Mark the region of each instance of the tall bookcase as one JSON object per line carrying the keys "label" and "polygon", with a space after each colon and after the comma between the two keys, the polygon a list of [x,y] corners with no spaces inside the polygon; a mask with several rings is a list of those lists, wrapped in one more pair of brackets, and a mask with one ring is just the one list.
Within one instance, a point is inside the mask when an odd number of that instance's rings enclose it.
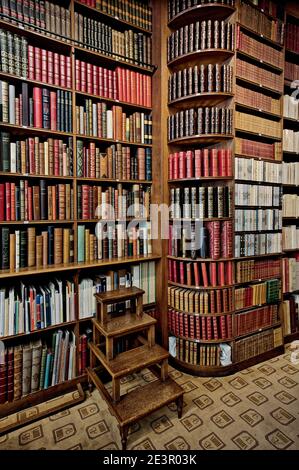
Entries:
{"label": "tall bookcase", "polygon": [[[21,102],[29,92],[28,113],[29,122],[19,122],[19,108],[5,104],[1,93],[1,104],[6,106],[8,116],[1,116],[0,129],[2,135],[0,185],[2,189],[2,219],[1,223],[2,269],[0,273],[2,294],[7,298],[10,288],[15,287],[14,298],[20,305],[19,282],[28,287],[28,301],[34,302],[34,317],[27,329],[16,320],[16,310],[10,313],[12,322],[0,339],[5,344],[6,358],[1,369],[1,416],[48,399],[73,387],[76,383],[85,381],[86,339],[94,306],[93,295],[96,283],[99,289],[108,289],[108,280],[114,288],[125,284],[136,283],[148,293],[144,300],[146,310],[156,313],[161,295],[160,284],[155,285],[155,271],[161,269],[161,249],[159,240],[149,243],[148,214],[140,213],[125,214],[125,203],[120,207],[120,195],[126,196],[126,202],[143,203],[148,207],[150,196],[159,201],[161,188],[159,155],[152,152],[152,123],[151,82],[155,68],[151,64],[152,12],[147,2],[87,2],[76,0],[68,0],[61,2],[2,2],[0,12],[1,44],[1,59],[0,80],[7,83],[8,97],[15,100],[23,92]],[[73,366],[69,375],[57,376],[54,385],[37,384],[24,394],[20,383],[18,394],[14,396],[15,371],[22,372],[22,364],[18,362],[13,369],[13,356],[20,344],[30,344],[38,339],[54,347],[52,333],[61,334],[64,339],[66,329],[72,339],[73,353]],[[104,202],[104,191],[106,200],[117,210],[117,225],[127,226],[133,216],[140,218],[140,223],[128,243],[98,246],[93,235],[100,220],[110,221],[109,215],[96,215],[94,210],[98,202]],[[59,289],[56,278],[62,281],[64,308],[60,304],[54,324],[47,324],[36,304],[35,291],[29,291],[29,286],[36,288],[55,282],[54,291]],[[13,220],[16,214],[7,213],[8,196],[19,197],[15,190],[21,183],[33,193],[32,208],[20,213],[19,220]],[[21,260],[15,258],[16,242],[14,233],[19,227],[21,231],[31,229],[27,244],[20,248]],[[51,139],[57,140],[55,155],[50,156],[49,147],[55,143]],[[38,150],[43,162],[44,171],[39,171]],[[47,236],[53,240],[43,238],[48,226],[53,226]],[[49,185],[57,187],[49,197]],[[15,158],[20,150],[21,160],[16,163]],[[27,139],[27,144],[10,145]],[[49,121],[52,112],[57,122]],[[5,43],[8,47],[6,58],[4,47]],[[53,206],[57,206],[57,213],[53,212]],[[66,314],[66,302],[70,308]],[[33,253],[27,255],[34,245]],[[23,243],[28,239],[23,235]]]}
{"label": "tall bookcase", "polygon": [[[283,35],[284,13],[270,2],[265,12],[258,4],[246,0],[238,2],[168,2],[168,74],[171,97],[168,104],[169,118],[171,130],[168,136],[169,170],[169,200],[184,210],[183,205],[190,201],[199,204],[200,217],[205,228],[197,229],[209,242],[204,250],[192,252],[192,235],[182,242],[172,241],[169,245],[168,282],[168,322],[174,362],[187,371],[201,375],[224,375],[281,353],[283,349],[281,322],[279,312],[282,299],[282,252],[281,175],[283,119],[282,107],[284,58]],[[229,108],[233,114],[233,124],[230,130],[230,114],[221,112],[222,107]],[[227,213],[223,213],[223,198],[227,194]],[[227,124],[221,127],[221,120],[223,113]],[[231,67],[231,77],[228,81],[230,67],[222,68],[223,64]],[[203,80],[201,69],[208,71]],[[186,72],[177,73],[185,68]]]}
{"label": "tall bookcase", "polygon": [[296,238],[296,233],[298,233],[298,203],[299,199],[298,188],[298,170],[299,166],[298,157],[299,148],[295,137],[299,129],[298,125],[299,121],[297,93],[297,88],[292,86],[292,82],[298,79],[299,65],[299,49],[297,37],[299,29],[298,9],[292,1],[286,4],[285,15],[285,25],[286,29],[285,52],[284,85],[284,97],[283,118],[284,122],[283,157],[283,247],[284,254],[283,263],[283,293],[284,299],[282,313],[282,318],[286,343],[299,338],[298,312],[299,274],[298,251],[299,245]]}

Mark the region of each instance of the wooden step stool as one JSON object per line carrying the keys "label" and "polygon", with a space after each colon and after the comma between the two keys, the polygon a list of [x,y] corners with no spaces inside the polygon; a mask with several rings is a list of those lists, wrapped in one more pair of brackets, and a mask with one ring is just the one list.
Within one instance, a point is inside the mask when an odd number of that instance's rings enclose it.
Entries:
{"label": "wooden step stool", "polygon": [[[177,403],[179,418],[182,411],[183,389],[168,377],[168,362],[169,352],[155,343],[155,319],[143,312],[142,299],[144,291],[135,287],[96,294],[98,305],[97,316],[93,321],[93,341],[89,342],[90,354],[90,366],[87,370],[90,386],[90,390],[94,384],[107,402],[110,410],[116,417],[118,421],[121,435],[123,450],[126,445],[129,426],[143,417],[173,401]],[[120,379],[132,373],[140,371],[145,368],[149,368],[159,377],[154,382],[120,397]],[[146,332],[146,338],[139,338],[142,345],[114,356],[114,339],[138,332]],[[109,315],[108,310],[108,305],[126,301],[131,300],[131,310],[119,316]],[[112,378],[112,394],[110,395],[100,379],[96,369],[98,360]],[[101,349],[101,337],[105,337],[105,354]]]}

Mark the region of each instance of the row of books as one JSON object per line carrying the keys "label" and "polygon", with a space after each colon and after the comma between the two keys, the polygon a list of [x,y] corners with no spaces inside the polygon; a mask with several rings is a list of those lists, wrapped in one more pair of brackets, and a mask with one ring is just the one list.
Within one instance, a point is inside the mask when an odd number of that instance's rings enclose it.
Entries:
{"label": "row of books", "polygon": [[223,339],[223,340],[232,338],[232,315],[210,316],[200,316],[179,312],[173,309],[168,309],[168,326],[171,333],[177,336],[181,336],[187,338],[206,341],[207,340],[216,340]]}
{"label": "row of books", "polygon": [[28,45],[28,78],[31,80],[36,80],[48,84],[52,84],[63,87],[72,88],[72,74],[71,57],[51,51]]}
{"label": "row of books", "polygon": [[68,132],[72,132],[72,96],[70,92],[61,90],[53,91],[43,88],[35,87],[31,90],[27,83],[22,83],[21,87],[10,84],[4,81],[0,81],[0,121],[14,125],[48,129],[55,131]]}
{"label": "row of books", "polygon": [[75,75],[76,91],[87,93],[97,96],[126,102],[144,106],[151,107],[152,103],[152,80],[150,75],[146,75],[129,69],[118,67],[114,70],[110,70],[100,66],[89,63],[76,59],[75,62]]}
{"label": "row of books", "polygon": [[275,209],[235,209],[235,231],[238,232],[263,231],[281,230],[282,226],[282,211]]}
{"label": "row of books", "polygon": [[195,94],[209,92],[219,92],[232,93],[233,68],[229,64],[210,64],[191,67],[180,70],[170,75],[168,83],[168,100],[170,101]]}
{"label": "row of books", "polygon": [[294,131],[290,129],[283,129],[283,150],[286,151],[297,153],[299,153],[299,132]]}
{"label": "row of books", "polygon": [[261,35],[278,43],[283,44],[284,36],[284,25],[282,21],[277,19],[270,18],[261,11],[256,8],[248,3],[242,2],[239,6],[238,10],[239,20],[240,23],[255,31]]}
{"label": "row of books", "polygon": [[58,265],[63,263],[67,264],[74,261],[73,240],[73,230],[68,228],[49,226],[40,228],[30,227],[24,230],[17,230],[11,231],[9,227],[1,227],[1,237],[0,235],[2,252],[1,267],[4,270],[17,271],[21,268],[25,268],[38,267],[50,265]]}
{"label": "row of books", "polygon": [[299,42],[298,37],[299,31],[299,27],[298,25],[293,23],[287,22],[286,25],[286,39],[285,44],[286,48],[291,50],[295,52],[299,52]]}
{"label": "row of books", "polygon": [[42,0],[29,1],[15,0],[5,0],[1,6],[0,11],[4,16],[4,20],[14,22],[15,19],[25,23],[27,28],[39,31],[42,29],[46,36],[48,31],[50,36],[54,36],[57,35],[61,37],[68,43],[71,36],[71,27],[70,10],[56,3]]}
{"label": "row of books", "polygon": [[232,176],[232,158],[231,149],[205,148],[207,149],[200,149],[177,152],[169,155],[169,179],[198,178],[205,177]]}
{"label": "row of books", "polygon": [[299,258],[296,254],[289,258],[283,258],[283,265],[282,263],[283,274],[282,278],[283,284],[283,292],[291,292],[299,290]]}
{"label": "row of books", "polygon": [[218,134],[224,134],[231,135],[233,127],[233,111],[231,108],[219,107],[202,107],[198,108],[192,108],[180,111],[168,117],[168,141],[185,137],[191,137],[195,135]]}
{"label": "row of books", "polygon": [[237,57],[236,62],[236,76],[252,82],[253,84],[257,84],[263,87],[269,88],[275,91],[283,93],[283,85],[282,76],[276,73],[272,72],[241,59]]}
{"label": "row of books", "polygon": [[235,342],[234,356],[235,362],[239,362],[258,356],[271,350],[282,345],[283,344],[282,329],[277,327],[276,329],[264,331],[245,338],[239,340]]}
{"label": "row of books", "polygon": [[282,251],[282,235],[279,231],[279,233],[255,234],[249,234],[235,235],[235,257],[254,256],[266,254],[279,253]]}
{"label": "row of books", "polygon": [[40,180],[38,185],[30,185],[27,180],[21,180],[17,183],[12,182],[0,183],[0,221],[32,221],[47,220],[51,221],[62,220],[70,220],[74,218],[73,201],[74,196],[73,189],[70,184],[62,184],[50,185],[44,180]]}
{"label": "row of books", "polygon": [[285,62],[285,79],[288,79],[292,81],[298,77],[299,75],[299,65],[296,64],[288,61],[287,59]]}
{"label": "row of books", "polygon": [[279,207],[281,204],[281,199],[282,191],[280,186],[268,186],[253,184],[246,184],[237,183],[235,186],[235,204],[242,206],[268,206]]}
{"label": "row of books", "polygon": [[282,230],[283,249],[299,249],[299,227],[295,225],[290,225],[288,226],[284,226]]}
{"label": "row of books", "polygon": [[254,115],[236,111],[235,116],[235,122],[236,128],[241,130],[255,133],[259,135],[262,134],[272,137],[281,138],[281,126],[279,122],[264,118]]}
{"label": "row of books", "polygon": [[280,184],[282,183],[282,177],[283,169],[282,165],[261,160],[246,158],[235,157],[235,180],[244,180],[262,182],[266,182]]}
{"label": "row of books", "polygon": [[141,186],[137,184],[132,185],[131,189],[124,189],[120,183],[117,187],[108,187],[84,185],[78,185],[77,190],[77,217],[81,220],[98,219],[111,220],[120,219],[127,220],[127,218],[150,218],[150,210],[151,186]]}
{"label": "row of books", "polygon": [[195,259],[202,258],[209,258],[213,260],[216,260],[220,258],[228,258],[232,257],[232,221],[227,221],[223,222],[217,221],[205,222],[204,226],[199,227],[196,225],[186,228],[183,223],[183,227],[170,226],[169,245],[169,255],[179,257]]}
{"label": "row of books", "polygon": [[255,332],[261,329],[275,324],[279,321],[278,306],[276,305],[270,305],[258,309],[240,313],[235,316],[236,322],[235,321],[236,335],[239,336],[244,335],[253,332]]}
{"label": "row of books", "polygon": [[276,142],[272,144],[266,143],[263,142],[236,137],[235,140],[235,153],[241,155],[256,157],[260,157],[262,159],[268,159],[281,160],[281,156],[282,146],[280,142]]}
{"label": "row of books", "polygon": [[286,117],[298,120],[299,118],[299,108],[298,101],[295,97],[288,95],[284,95],[283,100],[283,116]]}
{"label": "row of books", "polygon": [[232,217],[232,187],[220,185],[218,186],[206,186],[194,187],[190,186],[171,188],[170,191],[170,217],[175,219],[186,218],[211,218]]}
{"label": "row of books", "polygon": [[233,292],[231,288],[218,289],[197,292],[193,290],[184,289],[170,286],[168,289],[168,304],[171,308],[185,313],[206,315],[213,314],[227,313],[232,311],[233,307]]}
{"label": "row of books", "polygon": [[[144,290],[143,301],[143,305],[154,303],[156,300],[156,289],[155,266],[155,262],[153,261],[136,264],[132,264],[129,269],[120,269],[116,271],[110,270],[106,273],[103,273],[96,275],[92,278],[81,279],[79,286],[79,319],[87,318],[95,316],[97,307],[95,293],[110,291],[122,288],[135,286]],[[113,305],[110,310],[110,314],[114,311],[120,313],[120,308],[124,308],[118,303],[117,305]]]}
{"label": "row of books", "polygon": [[283,184],[288,184],[299,185],[299,162],[283,162],[282,165],[282,180]]}
{"label": "row of books", "polygon": [[172,282],[177,283],[191,287],[217,287],[231,285],[234,283],[233,270],[233,264],[231,261],[211,262],[189,262],[170,260],[168,262],[168,270],[169,280]]}
{"label": "row of books", "polygon": [[253,57],[266,62],[282,69],[284,64],[284,56],[282,51],[261,42],[253,38],[245,33],[241,31],[240,25],[237,25],[236,41],[237,49]]}
{"label": "row of books", "polygon": [[73,176],[73,141],[71,137],[64,139],[55,139],[51,138],[45,139],[38,137],[34,137],[21,140],[7,132],[0,132],[0,171],[15,173],[35,175],[68,176]]}
{"label": "row of books", "polygon": [[77,152],[77,177],[103,178],[131,180],[137,179],[142,180],[151,180],[152,176],[152,153],[151,148],[139,148],[135,149],[130,147],[126,147],[121,144],[113,144],[104,151],[93,142],[87,144],[77,138],[76,144]]}
{"label": "row of books", "polygon": [[284,194],[283,196],[282,213],[283,217],[298,217],[299,219],[299,196],[295,194]]}
{"label": "row of books", "polygon": [[92,50],[94,50],[117,59],[121,59],[131,63],[150,66],[151,62],[152,50],[151,37],[146,34],[140,33],[136,33],[130,29],[123,32],[119,31],[104,23],[92,18],[83,15],[75,11],[74,28],[74,39],[80,46]]}
{"label": "row of books", "polygon": [[115,0],[112,2],[108,2],[105,0],[78,0],[82,3],[89,6],[95,8],[101,12],[111,15],[148,30],[151,31],[152,16],[152,12],[151,8],[148,4],[148,2],[142,2],[134,0],[129,0],[125,2],[121,0]]}
{"label": "row of books", "polygon": [[276,115],[280,115],[281,109],[280,101],[270,96],[252,90],[236,84],[236,99],[237,103],[255,108],[258,110],[267,111]]}
{"label": "row of books", "polygon": [[113,106],[110,110],[105,103],[94,103],[89,99],[85,99],[84,104],[80,106],[76,105],[76,127],[78,134],[92,136],[100,138],[111,139],[137,143],[148,144],[152,144],[152,120],[151,115],[138,112],[128,115],[123,112],[122,106]]}
{"label": "row of books", "polygon": [[291,297],[283,302],[281,312],[281,316],[283,331],[285,336],[299,331],[299,295],[292,295]]}
{"label": "row of books", "polygon": [[1,352],[0,371],[0,403],[11,402],[22,398],[30,394],[47,388],[76,377],[76,341],[74,333],[67,330],[57,330],[48,341],[48,344],[40,339],[32,342],[6,348]]}
{"label": "row of books", "polygon": [[278,301],[280,296],[280,281],[273,279],[261,283],[253,284],[247,287],[242,287],[235,289],[235,309],[240,310],[249,307],[257,306]]}
{"label": "row of books", "polygon": [[[208,2],[205,0],[168,0],[168,19],[170,20],[175,16],[184,11],[195,6],[199,6],[203,5]],[[234,0],[223,0],[222,4],[230,6],[234,6]]]}
{"label": "row of books", "polygon": [[88,228],[84,225],[79,225],[77,234],[78,252],[78,262],[93,262],[102,259],[111,259],[142,255],[144,256],[152,254],[151,227],[150,222],[142,221],[132,227],[128,231],[124,222],[112,222],[102,223],[99,221],[96,227]]}
{"label": "row of books", "polygon": [[239,283],[250,282],[250,281],[262,279],[274,277],[279,277],[281,274],[281,264],[280,260],[271,259],[271,260],[265,259],[267,260],[254,260],[238,261],[235,266],[235,270],[236,282]]}
{"label": "row of books", "polygon": [[26,38],[2,29],[0,29],[0,44],[1,48],[0,57],[0,72],[12,74],[20,77],[27,78],[28,76],[28,42]]}
{"label": "row of books", "polygon": [[0,338],[24,333],[28,333],[66,322],[75,321],[75,311],[76,297],[75,286],[74,282],[69,280],[54,279],[43,284],[32,285],[21,283],[10,288],[0,288]]}
{"label": "row of books", "polygon": [[201,51],[208,49],[223,49],[233,51],[235,44],[235,28],[232,23],[218,20],[202,20],[204,21],[188,24],[180,28],[170,35],[167,40],[167,58],[168,62],[176,58],[192,52]]}
{"label": "row of books", "polygon": [[176,338],[176,357],[180,360],[187,363],[194,365],[201,366],[221,366],[220,357],[220,345],[203,345],[196,342],[182,339]]}

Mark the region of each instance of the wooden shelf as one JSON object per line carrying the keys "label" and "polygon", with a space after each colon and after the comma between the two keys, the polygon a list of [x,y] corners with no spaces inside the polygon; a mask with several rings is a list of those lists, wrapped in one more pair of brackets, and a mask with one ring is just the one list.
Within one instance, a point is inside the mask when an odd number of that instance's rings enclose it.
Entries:
{"label": "wooden shelf", "polygon": [[228,135],[218,134],[199,134],[201,135],[190,136],[178,138],[170,141],[168,141],[168,145],[179,145],[181,146],[201,144],[210,143],[217,143],[230,140],[233,139],[233,135],[227,134]]}
{"label": "wooden shelf", "polygon": [[240,81],[246,85],[250,86],[256,90],[256,91],[261,92],[265,91],[270,93],[276,96],[281,96],[283,95],[283,91],[280,91],[266,86],[262,84],[257,83],[246,78],[236,75],[236,80],[239,81]]}
{"label": "wooden shelf", "polygon": [[76,221],[73,219],[71,220],[47,220],[27,221],[0,221],[0,226],[3,225],[51,225],[56,224],[54,225],[61,224],[72,224]]}
{"label": "wooden shelf", "polygon": [[299,340],[299,331],[296,331],[298,332],[291,333],[285,336],[284,338],[284,342],[285,344],[288,343],[293,342],[291,341]]}
{"label": "wooden shelf", "polygon": [[283,253],[291,252],[298,251],[299,251],[299,250],[298,246],[297,248],[293,248],[283,249]]}
{"label": "wooden shelf", "polygon": [[286,124],[287,126],[287,124],[294,125],[294,124],[297,125],[299,124],[299,119],[292,118],[283,116],[283,119]]}
{"label": "wooden shelf", "polygon": [[273,72],[278,73],[282,73],[283,69],[271,63],[255,57],[243,51],[238,49],[237,51],[237,55],[241,56],[242,59],[247,59],[256,65],[261,66]]}
{"label": "wooden shelf", "polygon": [[0,123],[0,128],[3,128],[13,132],[14,133],[25,135],[32,135],[51,136],[51,135],[63,137],[73,137],[74,134],[69,132],[57,131],[48,129],[38,128],[27,126],[20,126],[12,124],[1,122]]}
{"label": "wooden shelf", "polygon": [[299,289],[296,289],[292,291],[285,292],[282,294],[287,295],[298,294],[299,293]]}
{"label": "wooden shelf", "polygon": [[206,222],[215,221],[225,221],[232,220],[232,217],[221,217],[195,218],[185,218],[182,217],[178,218],[172,218],[168,219],[172,222],[179,221],[189,221],[193,222],[198,221]]}
{"label": "wooden shelf", "polygon": [[13,272],[4,270],[0,271],[0,279],[14,278],[19,277],[37,275],[55,273],[67,271],[81,270],[93,268],[98,268],[107,267],[124,264],[130,264],[149,261],[152,261],[160,259],[160,255],[154,255],[144,256],[140,255],[140,256],[127,257],[121,258],[115,258],[108,260],[101,260],[93,262],[87,262],[56,265],[36,267],[32,268],[23,268],[16,272]]}
{"label": "wooden shelf", "polygon": [[170,179],[168,181],[169,184],[188,184],[188,183],[192,184],[197,182],[199,183],[203,182],[216,181],[232,181],[234,177],[230,176],[213,176],[209,177],[205,177],[195,178],[196,177],[190,178]]}
{"label": "wooden shelf", "polygon": [[125,30],[129,28],[134,30],[138,32],[141,32],[148,35],[152,35],[152,31],[132,23],[120,18],[120,17],[103,12],[101,10],[82,3],[77,0],[74,0],[75,9],[77,9],[87,13],[87,14],[94,15],[103,20],[104,22],[113,26],[117,25],[118,29]]}
{"label": "wooden shelf", "polygon": [[257,181],[249,179],[243,179],[235,178],[235,181],[238,183],[251,184],[255,185],[272,186],[281,186],[281,183],[268,182],[262,181]]}
{"label": "wooden shelf", "polygon": [[283,150],[283,154],[286,156],[294,156],[298,157],[299,156],[299,152],[291,151]]}
{"label": "wooden shelf", "polygon": [[195,60],[197,64],[199,61],[201,65],[210,63],[211,59],[217,59],[220,63],[234,56],[234,51],[229,50],[225,49],[205,49],[203,50],[199,50],[191,52],[175,58],[171,60],[167,64],[169,68],[175,68],[187,63],[190,67]]}
{"label": "wooden shelf", "polygon": [[125,107],[131,109],[135,109],[139,110],[146,111],[149,113],[153,110],[151,109],[153,108],[142,105],[131,103],[132,102],[121,101],[117,99],[114,99],[101,96],[90,93],[80,91],[76,90],[75,93],[77,96],[84,97],[103,102],[110,103],[114,105]]}
{"label": "wooden shelf", "polygon": [[15,178],[28,179],[26,178],[41,179],[67,180],[71,180],[73,181],[75,177],[71,176],[61,176],[43,175],[39,175],[24,173],[13,173],[0,171],[0,177],[11,178],[9,177]]}
{"label": "wooden shelf", "polygon": [[192,342],[204,344],[219,344],[225,342],[232,342],[233,340],[233,338],[216,339],[210,339],[206,340],[193,338],[181,336],[173,333],[174,332],[170,332],[170,335],[185,340]]}
{"label": "wooden shelf", "polygon": [[[288,188],[298,188],[299,186],[299,184],[298,184],[282,183],[282,186]],[[285,217],[284,215],[283,217]],[[288,216],[287,218],[289,218]]]}
{"label": "wooden shelf", "polygon": [[[183,311],[179,309],[170,306],[168,307],[170,310],[174,310],[177,312],[181,314],[186,314],[191,315],[195,317],[217,317],[227,315],[233,315],[234,313],[234,311],[225,312],[219,313],[201,313],[203,314],[198,313]],[[178,336],[176,335],[174,334],[174,336]]]}
{"label": "wooden shelf", "polygon": [[272,136],[266,134],[258,133],[251,131],[246,130],[238,128],[235,128],[235,131],[242,134],[250,136],[254,136],[254,137],[269,141],[274,142],[281,142],[282,140],[282,138],[280,138]]}
{"label": "wooden shelf", "polygon": [[[258,230],[243,230],[239,231],[235,230],[235,234],[239,235],[240,234],[251,234],[268,233],[274,233],[281,232],[281,229],[274,229],[264,230],[260,230],[256,229]],[[238,207],[240,206],[235,206]],[[252,206],[247,206],[250,207]]]}
{"label": "wooden shelf", "polygon": [[234,283],[235,287],[239,286],[243,286],[244,285],[263,282],[274,279],[281,279],[281,276],[277,276],[273,275],[273,276],[261,278],[256,279],[247,281],[239,282]]}
{"label": "wooden shelf", "polygon": [[235,257],[234,260],[243,261],[241,260],[258,259],[269,257],[279,257],[283,256],[283,253],[281,252],[277,252],[279,253],[272,253],[256,255],[251,255],[239,257]]}
{"label": "wooden shelf", "polygon": [[46,88],[51,88],[51,89],[67,91],[72,92],[72,88],[64,87],[57,85],[53,84],[49,84],[46,82],[39,81],[31,79],[25,77],[21,77],[11,74],[0,71],[0,79],[4,80],[8,80],[9,82],[20,83],[24,82],[30,84],[30,85],[35,86]]}
{"label": "wooden shelf", "polygon": [[53,325],[28,332],[11,335],[8,336],[0,337],[0,340],[3,341],[13,340],[19,338],[28,336],[34,334],[34,335],[46,333],[53,330],[75,325],[78,322],[75,320],[73,321],[65,322]]}
{"label": "wooden shelf", "polygon": [[191,364],[184,361],[182,361],[175,357],[170,357],[170,361],[175,367],[182,371],[193,375],[205,377],[210,377],[212,376],[217,377],[224,376],[232,374],[235,370],[234,364],[226,366],[204,366]]}
{"label": "wooden shelf", "polygon": [[269,158],[260,157],[258,156],[254,156],[243,154],[239,154],[235,153],[235,157],[250,159],[254,159],[256,160],[268,162],[273,163],[281,164],[281,160],[277,160]]}
{"label": "wooden shelf", "polygon": [[277,356],[280,355],[284,354],[284,346],[282,345],[280,346],[272,349],[261,354],[247,359],[243,361],[237,362],[234,363],[235,371],[237,372],[257,364],[261,363]]}
{"label": "wooden shelf", "polygon": [[233,93],[219,92],[204,92],[182,97],[168,102],[168,106],[178,109],[188,109],[189,107],[193,107],[198,105],[205,106],[211,106],[216,105],[226,100],[233,98]]}
{"label": "wooden shelf", "polygon": [[[265,307],[269,305],[274,305],[279,304],[281,303],[281,299],[277,299],[276,301],[268,302],[266,302],[262,304],[253,305],[239,309],[237,309],[235,310],[235,314],[241,314],[241,313],[254,311],[260,308]],[[240,336],[247,336],[253,334],[253,332],[250,332]],[[269,326],[268,326],[264,328],[267,328],[268,330]],[[259,328],[256,332],[260,331]],[[278,324],[275,324],[276,327]],[[280,326],[280,321],[279,323]]]}
{"label": "wooden shelf", "polygon": [[140,147],[151,148],[153,144],[148,144],[133,142],[131,142],[119,140],[94,136],[88,135],[75,134],[78,140],[89,140],[106,143],[115,144],[121,144],[127,146],[135,146]]}
{"label": "wooden shelf", "polygon": [[121,179],[101,178],[79,177],[75,177],[76,181],[79,182],[96,182],[101,184],[113,184],[111,183],[118,184],[130,185],[134,184],[151,185],[153,184],[152,180],[140,180],[136,179],[136,180],[125,179]]}
{"label": "wooden shelf", "polygon": [[255,108],[257,107],[247,105],[247,104],[237,102],[235,103],[236,107],[242,110],[247,111],[251,114],[253,112],[266,117],[266,118],[277,119],[275,120],[280,120],[282,119],[280,115],[278,114],[267,111],[260,108]]}
{"label": "wooden shelf", "polygon": [[299,61],[299,52],[294,51],[290,49],[285,48],[285,52],[286,58],[288,55],[290,59],[294,59]]}
{"label": "wooden shelf", "polygon": [[200,286],[190,286],[186,284],[183,284],[175,282],[169,280],[168,283],[168,284],[173,286],[180,287],[187,289],[194,290],[212,290],[227,289],[233,287],[233,284],[229,285],[219,286],[210,286],[206,287]]}
{"label": "wooden shelf", "polygon": [[243,24],[237,21],[237,25],[239,25],[241,29],[256,39],[260,42],[263,42],[268,45],[275,48],[282,50],[284,45],[270,38]]}
{"label": "wooden shelf", "polygon": [[283,216],[282,219],[285,220],[292,220],[294,221],[299,220],[299,216],[295,217],[297,216]]}
{"label": "wooden shelf", "polygon": [[231,6],[222,4],[221,2],[215,3],[210,2],[206,4],[199,4],[186,9],[176,15],[170,19],[168,23],[168,27],[172,29],[176,29],[187,24],[204,19],[205,20],[210,18],[212,19],[216,18],[219,20],[227,18],[235,12],[235,8]]}
{"label": "wooden shelf", "polygon": [[194,259],[189,257],[182,257],[178,256],[178,257],[170,255],[168,255],[167,258],[170,259],[179,261],[194,262],[220,262],[231,261],[235,258],[220,258],[216,259],[208,258],[198,258]]}
{"label": "wooden shelf", "polygon": [[277,18],[274,16],[266,12],[265,11],[263,8],[261,8],[250,0],[245,0],[245,4],[246,3],[259,12],[262,13],[268,18],[272,20],[276,20]]}

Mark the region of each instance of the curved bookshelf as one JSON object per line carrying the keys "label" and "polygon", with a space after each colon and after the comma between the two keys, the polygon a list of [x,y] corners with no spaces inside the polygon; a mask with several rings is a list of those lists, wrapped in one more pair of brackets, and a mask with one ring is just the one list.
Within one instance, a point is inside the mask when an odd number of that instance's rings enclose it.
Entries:
{"label": "curved bookshelf", "polygon": [[229,375],[235,372],[235,364],[233,363],[227,366],[206,366],[190,364],[175,357],[175,358],[170,356],[170,363],[173,363],[178,369],[182,371],[193,375],[205,377],[209,377],[213,376],[217,377]]}
{"label": "curved bookshelf", "polygon": [[[183,336],[176,334],[175,334],[170,331],[170,334],[184,340],[196,343],[209,344],[219,344],[225,342],[231,342],[235,339],[234,338],[216,339],[208,339],[208,340],[193,338]],[[206,316],[208,317],[209,315],[207,314]]]}
{"label": "curved bookshelf", "polygon": [[181,64],[188,63],[189,67],[195,61],[201,64],[206,64],[210,63],[211,59],[217,59],[222,62],[234,56],[234,51],[229,50],[225,49],[205,49],[203,50],[199,50],[188,53],[177,57],[171,60],[167,64],[169,68],[176,67],[180,66]]}
{"label": "curved bookshelf", "polygon": [[178,138],[167,142],[170,145],[182,145],[184,146],[197,144],[204,143],[217,143],[231,140],[233,137],[233,135],[227,134],[228,135],[218,134],[199,134],[201,135],[197,135]]}
{"label": "curved bookshelf", "polygon": [[223,289],[227,289],[233,287],[233,284],[228,285],[210,286],[205,287],[203,286],[196,286],[178,283],[179,282],[170,281],[169,279],[168,284],[170,285],[187,289],[199,291],[216,290]]}
{"label": "curved bookshelf", "polygon": [[181,314],[186,314],[191,315],[195,317],[215,317],[228,315],[232,315],[234,312],[235,311],[230,311],[219,313],[206,313],[202,314],[191,312],[183,311],[173,307],[169,307],[170,310],[177,312]]}
{"label": "curved bookshelf", "polygon": [[187,109],[196,105],[207,106],[207,105],[212,106],[220,103],[226,100],[233,98],[234,95],[232,93],[220,92],[202,92],[204,93],[199,93],[182,97],[169,102],[167,106],[180,109]]}
{"label": "curved bookshelf", "polygon": [[229,181],[233,180],[233,176],[214,176],[216,177],[210,176],[212,177],[188,178],[184,178],[172,179],[168,180],[169,185],[170,184],[193,184],[197,182],[199,183],[203,182],[216,181],[220,181],[224,180],[225,181]]}
{"label": "curved bookshelf", "polygon": [[235,12],[235,8],[229,5],[225,5],[219,2],[217,3],[213,3],[199,4],[186,9],[171,18],[168,23],[168,27],[174,29],[183,26],[192,22],[201,20],[212,19],[215,17],[220,20],[224,19],[228,17]]}

